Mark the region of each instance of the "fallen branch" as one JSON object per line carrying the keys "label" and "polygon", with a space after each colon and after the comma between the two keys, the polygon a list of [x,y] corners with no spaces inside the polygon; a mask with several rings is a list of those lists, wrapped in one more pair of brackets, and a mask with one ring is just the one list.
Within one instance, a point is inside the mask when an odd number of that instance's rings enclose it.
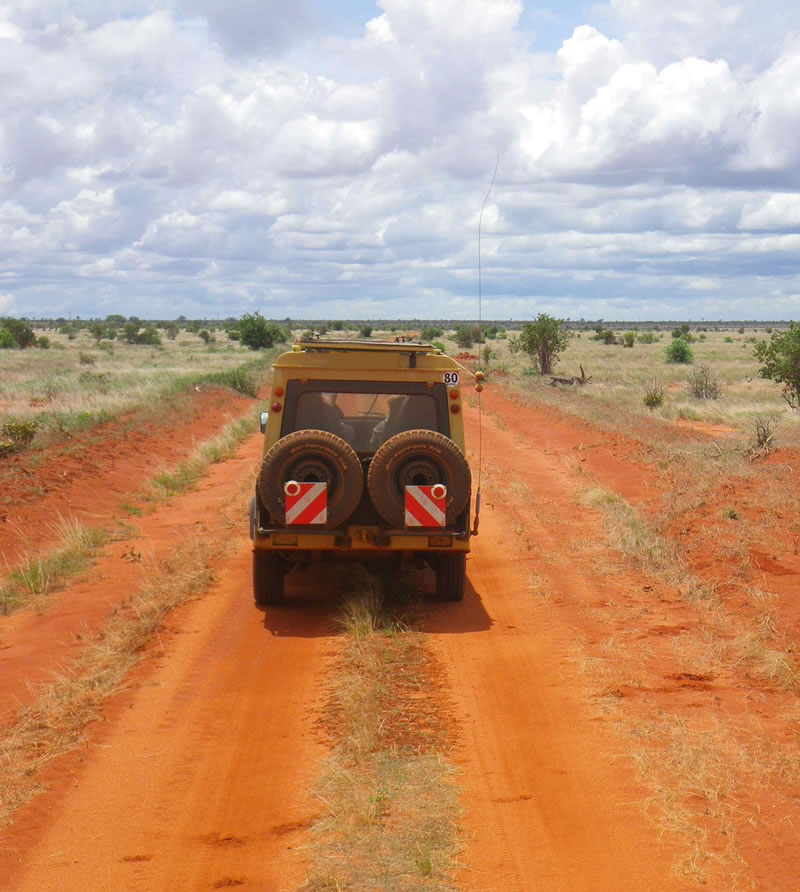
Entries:
{"label": "fallen branch", "polygon": [[567,377],[550,376],[550,386],[554,386],[558,384],[572,385],[577,384],[582,386],[591,380],[592,375],[587,377],[581,364],[579,366],[581,373],[580,377],[575,376]]}

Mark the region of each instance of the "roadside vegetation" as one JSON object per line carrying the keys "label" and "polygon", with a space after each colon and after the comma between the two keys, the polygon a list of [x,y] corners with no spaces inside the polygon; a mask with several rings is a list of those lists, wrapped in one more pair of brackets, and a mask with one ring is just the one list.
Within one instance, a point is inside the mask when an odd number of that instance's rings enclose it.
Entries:
{"label": "roadside vegetation", "polygon": [[[196,332],[176,331],[174,337],[162,337],[153,326],[144,328],[158,334],[159,342],[137,340],[140,331],[129,339],[121,335],[113,340],[105,339],[105,329],[98,340],[93,331],[99,323],[82,328],[70,328],[67,334],[55,331],[48,336],[49,348],[44,352],[36,347],[0,350],[0,459],[28,449],[34,449],[71,438],[80,431],[134,412],[138,423],[162,416],[165,411],[190,411],[185,397],[198,389],[211,386],[223,387],[254,397],[266,380],[276,349],[253,351],[222,331],[202,337]],[[288,332],[280,328],[276,337],[289,338]]]}
{"label": "roadside vegetation", "polygon": [[[625,350],[625,333],[606,329],[600,337],[590,329],[581,331],[569,328],[566,345],[558,354],[558,376],[573,376],[578,386],[550,385],[548,374],[541,374],[531,356],[519,347],[520,331],[509,331],[491,342],[492,358],[482,362],[492,386],[504,386],[522,398],[543,402],[605,428],[632,434],[650,446],[661,447],[673,440],[674,422],[703,430],[703,425],[726,429],[712,432],[748,439],[756,416],[774,418],[775,445],[800,447],[800,412],[790,410],[791,389],[786,379],[794,365],[793,340],[781,338],[781,332],[761,328],[740,333],[735,328],[685,332],[675,329],[681,336],[673,339],[673,331],[649,329],[635,332],[635,346]],[[755,350],[772,343],[779,337],[775,363],[760,359]],[[443,340],[446,351],[455,356],[461,349],[450,332]],[[581,368],[592,382],[580,387]]]}
{"label": "roadside vegetation", "polygon": [[[75,578],[89,569],[109,541],[127,538],[133,530],[129,525],[118,522],[113,530],[81,524],[73,518],[60,520],[53,525],[52,536],[54,547],[46,553],[28,557],[0,581],[0,615],[7,615],[34,604],[41,604],[41,597],[62,589]],[[231,457],[243,439],[258,429],[259,411],[255,410],[240,418],[231,420],[220,433],[197,446],[186,460],[153,476],[138,493],[120,506],[130,515],[142,515],[145,506],[162,501],[186,491],[198,481],[211,465]]]}
{"label": "roadside vegetation", "polygon": [[[62,588],[68,581],[84,572],[89,568],[104,545],[113,537],[106,528],[85,526],[73,519],[62,519],[53,525],[52,538],[56,544],[55,548],[46,554],[28,557],[0,583],[0,615],[7,615],[33,602],[38,602],[40,597]],[[114,534],[115,539],[125,535],[125,530],[120,527]]]}

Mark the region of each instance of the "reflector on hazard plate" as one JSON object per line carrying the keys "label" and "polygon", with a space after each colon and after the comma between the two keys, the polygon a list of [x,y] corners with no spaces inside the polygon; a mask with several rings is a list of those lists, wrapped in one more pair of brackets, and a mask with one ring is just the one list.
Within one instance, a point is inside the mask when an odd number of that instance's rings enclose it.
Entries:
{"label": "reflector on hazard plate", "polygon": [[446,503],[447,489],[442,483],[433,485],[405,485],[405,527],[423,527],[427,528],[436,527],[440,528],[446,525]]}
{"label": "reflector on hazard plate", "polygon": [[287,481],[284,486],[285,500],[285,524],[290,525],[306,525],[325,524],[327,520],[327,482],[307,482]]}

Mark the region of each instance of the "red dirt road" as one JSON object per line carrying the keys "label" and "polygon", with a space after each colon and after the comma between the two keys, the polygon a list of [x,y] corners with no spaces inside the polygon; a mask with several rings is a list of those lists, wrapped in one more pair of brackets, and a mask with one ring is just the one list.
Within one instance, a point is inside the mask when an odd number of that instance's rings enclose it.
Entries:
{"label": "red dirt road", "polygon": [[[318,810],[310,791],[325,751],[314,728],[330,658],[333,604],[324,587],[299,577],[293,584],[295,605],[262,613],[252,607],[245,519],[240,547],[219,565],[219,578],[206,597],[175,612],[128,689],[112,699],[84,749],[53,764],[45,779],[47,791],[16,813],[14,825],[0,835],[0,870],[5,888],[26,890],[253,888],[271,890],[296,889],[306,874],[305,830]],[[686,887],[670,870],[675,851],[643,817],[640,804],[645,796],[607,723],[600,717],[588,689],[581,648],[593,634],[584,612],[627,597],[603,541],[601,519],[580,506],[574,437],[580,442],[585,429],[554,421],[552,436],[528,436],[498,399],[493,406],[509,427],[489,421],[484,426],[484,502],[481,531],[468,564],[469,587],[463,604],[428,606],[424,623],[446,679],[458,743],[453,755],[463,792],[465,848],[455,883],[468,890],[672,890]],[[179,535],[165,518],[202,496],[206,508],[229,501],[233,477],[258,456],[258,437],[242,445],[237,461],[220,466],[200,487],[146,520],[155,552]],[[654,482],[642,471],[620,442],[608,470],[630,497],[648,502]],[[626,569],[625,586],[651,589],[649,581]],[[476,444],[475,412],[466,412],[471,443]],[[664,620],[653,613],[651,633],[658,636]],[[70,592],[55,596],[53,611],[70,600]],[[659,610],[677,610],[664,594]],[[14,636],[0,624],[6,645]]]}
{"label": "red dirt road", "polygon": [[314,813],[309,794],[321,752],[312,728],[318,686],[324,667],[329,613],[324,603],[305,609],[275,611],[265,626],[264,615],[253,608],[249,582],[249,546],[245,543],[227,563],[209,596],[178,611],[133,690],[117,697],[86,748],[50,771],[53,789],[22,810],[0,847],[5,888],[24,890],[74,890],[197,889],[236,886],[258,889],[294,889],[303,878],[304,862],[295,849]]}

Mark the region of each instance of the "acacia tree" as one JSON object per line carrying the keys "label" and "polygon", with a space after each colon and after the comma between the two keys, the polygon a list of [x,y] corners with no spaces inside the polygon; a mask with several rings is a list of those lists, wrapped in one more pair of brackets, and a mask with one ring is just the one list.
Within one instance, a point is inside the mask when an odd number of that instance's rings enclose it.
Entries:
{"label": "acacia tree", "polygon": [[567,333],[563,326],[563,320],[551,316],[545,313],[540,313],[536,320],[525,324],[522,329],[519,337],[515,343],[515,348],[525,353],[531,358],[540,374],[549,374],[559,355],[567,347]]}
{"label": "acacia tree", "polygon": [[788,330],[781,332],[773,332],[769,342],[762,342],[756,345],[754,354],[761,364],[759,375],[783,384],[783,395],[791,409],[800,409],[800,324],[792,321]]}

